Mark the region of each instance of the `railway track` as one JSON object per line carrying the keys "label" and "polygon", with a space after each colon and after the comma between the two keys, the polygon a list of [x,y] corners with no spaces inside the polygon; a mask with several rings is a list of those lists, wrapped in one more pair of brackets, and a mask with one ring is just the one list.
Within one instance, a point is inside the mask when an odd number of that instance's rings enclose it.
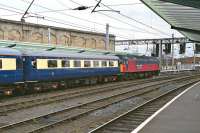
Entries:
{"label": "railway track", "polygon": [[143,122],[152,115],[158,110],[162,107],[168,102],[176,96],[182,92],[190,86],[199,81],[192,81],[194,82],[189,82],[183,85],[178,87],[173,90],[167,92],[155,98],[150,100],[143,104],[133,109],[132,109],[125,113],[113,119],[108,122],[89,132],[90,133],[129,133],[133,131],[135,129]]}
{"label": "railway track", "polygon": [[[128,81],[117,83],[115,83],[108,85],[98,87],[80,88],[76,90],[72,91],[66,91],[63,93],[54,94],[49,96],[47,95],[42,97],[34,98],[36,97],[30,98],[28,98],[17,101],[19,99],[15,99],[17,100],[6,104],[2,103],[0,105],[0,114],[4,114],[15,111],[19,111],[21,109],[25,109],[37,106],[44,105],[60,101],[62,101],[73,98],[87,95],[91,95],[96,93],[100,93],[106,91],[112,91],[117,89],[122,88],[133,86],[150,82],[155,82],[167,79],[170,77],[168,76],[164,76],[162,77],[153,79],[149,79],[133,81]],[[172,78],[176,78],[179,79],[177,74],[175,77],[173,74]]]}
{"label": "railway track", "polygon": [[[106,107],[107,106],[111,105],[123,100],[140,95],[154,91],[164,84],[165,83],[170,82],[173,80],[169,80],[165,82],[160,82],[160,83],[156,85],[148,86],[144,89],[139,89],[126,92],[122,93],[124,94],[119,94],[104,98],[99,98],[101,99],[97,100],[82,104],[81,105],[63,109],[63,110],[58,111],[54,112],[44,115],[25,120],[15,123],[1,127],[0,126],[0,131],[3,132],[9,132],[7,133],[14,132],[21,132],[19,133],[28,132],[39,132],[47,129],[60,124],[64,122],[70,121],[81,117],[82,116],[92,112]],[[187,79],[189,78],[188,76]]]}

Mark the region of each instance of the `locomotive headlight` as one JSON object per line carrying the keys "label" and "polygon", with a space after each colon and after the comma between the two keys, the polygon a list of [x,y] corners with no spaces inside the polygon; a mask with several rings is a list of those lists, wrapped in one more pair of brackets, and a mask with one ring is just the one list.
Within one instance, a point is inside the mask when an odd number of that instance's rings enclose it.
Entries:
{"label": "locomotive headlight", "polygon": [[4,94],[8,96],[12,95],[12,90],[8,90],[4,91]]}
{"label": "locomotive headlight", "polygon": [[34,87],[34,90],[39,91],[42,89],[39,87]]}

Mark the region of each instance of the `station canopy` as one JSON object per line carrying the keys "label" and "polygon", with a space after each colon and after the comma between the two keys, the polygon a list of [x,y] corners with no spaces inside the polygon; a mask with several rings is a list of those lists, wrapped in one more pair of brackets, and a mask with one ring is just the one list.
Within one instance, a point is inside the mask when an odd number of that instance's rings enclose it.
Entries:
{"label": "station canopy", "polygon": [[184,35],[190,39],[190,40],[200,42],[200,0],[140,0],[158,15],[162,18],[168,23],[170,24],[172,29],[176,29],[177,30]]}

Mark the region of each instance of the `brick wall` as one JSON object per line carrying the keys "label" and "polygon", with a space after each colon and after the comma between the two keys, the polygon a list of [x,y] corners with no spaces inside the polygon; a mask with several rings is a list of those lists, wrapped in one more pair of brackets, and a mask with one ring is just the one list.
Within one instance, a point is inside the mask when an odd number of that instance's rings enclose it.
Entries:
{"label": "brick wall", "polygon": [[[48,30],[49,26],[43,25],[39,25],[30,23],[26,23],[22,24],[21,22],[2,19],[0,19],[0,40],[9,40],[18,41],[29,42],[44,43],[48,43]],[[99,33],[84,31],[54,27],[50,27],[51,35],[51,44],[62,45],[76,47],[88,48],[101,49],[105,50],[105,35],[101,33]],[[110,36],[110,42],[108,48],[108,50],[114,50],[115,36],[111,35]]]}

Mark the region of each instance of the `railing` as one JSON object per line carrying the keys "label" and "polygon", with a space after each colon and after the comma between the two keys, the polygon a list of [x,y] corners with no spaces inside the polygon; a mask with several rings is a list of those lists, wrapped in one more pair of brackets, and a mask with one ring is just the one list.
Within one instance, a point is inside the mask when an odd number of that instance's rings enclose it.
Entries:
{"label": "railing", "polygon": [[200,64],[179,64],[181,65],[167,66],[162,66],[162,70],[160,71],[181,71],[194,70],[198,70],[196,69],[200,70],[199,67],[200,69]]}

